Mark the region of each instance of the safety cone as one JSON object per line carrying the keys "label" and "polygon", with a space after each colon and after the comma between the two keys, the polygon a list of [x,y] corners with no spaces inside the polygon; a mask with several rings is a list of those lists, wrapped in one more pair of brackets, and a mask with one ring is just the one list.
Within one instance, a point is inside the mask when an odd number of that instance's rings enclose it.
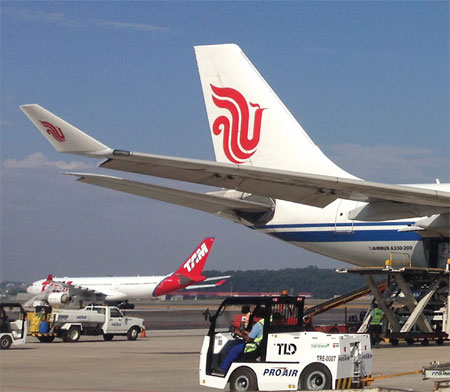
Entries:
{"label": "safety cone", "polygon": [[141,332],[141,338],[145,338],[146,336],[146,331],[144,327]]}

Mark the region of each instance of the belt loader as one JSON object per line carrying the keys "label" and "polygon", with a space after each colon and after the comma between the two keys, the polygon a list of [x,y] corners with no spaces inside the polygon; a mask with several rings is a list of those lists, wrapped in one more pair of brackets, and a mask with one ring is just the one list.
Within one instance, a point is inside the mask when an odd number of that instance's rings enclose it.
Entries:
{"label": "belt loader", "polygon": [[[303,323],[303,309],[304,301],[303,297],[275,296],[273,297],[232,297],[225,299],[214,315],[210,317],[211,324],[208,334],[204,339],[201,351],[199,371],[200,385],[224,390],[229,382],[231,391],[270,391],[343,389],[368,385],[364,379],[372,374],[372,354],[369,335],[352,334],[327,334],[319,332],[306,332]],[[233,312],[242,306],[246,311],[249,305],[254,313],[255,308],[264,308],[265,313],[262,339],[255,351],[242,354],[224,374],[220,366],[229,351],[234,345],[238,337],[229,328],[233,321]],[[253,316],[250,316],[249,327],[251,330]]]}

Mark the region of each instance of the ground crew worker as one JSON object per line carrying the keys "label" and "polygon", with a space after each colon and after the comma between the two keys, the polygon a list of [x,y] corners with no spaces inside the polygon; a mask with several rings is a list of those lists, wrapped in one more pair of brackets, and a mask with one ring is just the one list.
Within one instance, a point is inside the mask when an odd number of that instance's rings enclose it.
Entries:
{"label": "ground crew worker", "polygon": [[263,337],[263,333],[264,319],[265,312],[264,308],[256,308],[253,313],[253,326],[250,332],[243,330],[237,329],[234,331],[236,335],[242,337],[243,341],[238,341],[229,351],[220,367],[226,373],[234,360],[235,361],[242,353],[250,353],[256,351]]}
{"label": "ground crew worker", "polygon": [[369,332],[371,340],[371,344],[377,344],[379,340],[379,336],[381,332],[382,322],[382,321],[384,314],[383,310],[379,308],[377,304],[375,303],[372,310],[371,319],[369,326]]}

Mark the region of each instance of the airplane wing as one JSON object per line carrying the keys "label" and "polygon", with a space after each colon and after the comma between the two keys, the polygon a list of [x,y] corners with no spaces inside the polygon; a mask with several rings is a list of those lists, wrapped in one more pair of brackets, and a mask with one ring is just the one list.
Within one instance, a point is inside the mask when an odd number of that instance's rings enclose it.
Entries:
{"label": "airplane wing", "polygon": [[[385,206],[378,203],[396,204],[401,203],[405,205],[404,211],[397,217],[393,207],[389,219],[396,219],[417,216],[417,211],[432,214],[448,213],[450,204],[450,192],[427,189],[412,186],[384,184],[355,179],[263,168],[241,165],[155,155],[112,149],[96,140],[38,105],[21,105],[23,111],[54,147],[57,151],[61,152],[108,159],[99,166],[105,168],[224,188],[272,199],[279,199],[322,208],[339,198],[371,203],[374,208],[364,211],[354,211],[353,219],[384,220]],[[125,180],[121,181],[103,178],[93,175],[83,175],[84,181],[139,195],[148,184]],[[196,204],[192,197],[181,197],[181,193],[175,192],[172,198],[182,205]],[[150,185],[147,192],[147,197],[156,196],[156,189],[150,190]],[[229,208],[228,204],[222,199],[224,209]]]}
{"label": "airplane wing", "polygon": [[[68,302],[81,301],[104,301],[108,294],[66,283],[55,281],[50,281],[49,283],[42,292],[32,297],[25,302],[24,307],[30,308],[35,301],[42,301],[50,303],[52,305],[61,305],[62,303],[51,301],[59,301],[60,298],[53,298],[55,294],[62,293],[67,294],[67,298]],[[117,291],[113,293],[117,296]]]}
{"label": "airplane wing", "polygon": [[129,157],[111,158],[101,164],[100,167],[207,185],[220,187],[263,196],[278,199],[319,207],[324,207],[338,198],[365,202],[388,201],[435,207],[449,208],[450,200],[450,192],[446,192],[401,185],[394,185],[321,175],[294,172],[239,165],[153,155],[130,152]]}
{"label": "airplane wing", "polygon": [[107,188],[132,194],[188,207],[211,213],[217,213],[227,209],[244,211],[257,213],[266,211],[272,208],[271,204],[240,199],[235,199],[218,195],[212,193],[206,194],[165,187],[129,180],[118,177],[100,175],[83,173],[63,173],[74,176],[79,177],[78,181]]}

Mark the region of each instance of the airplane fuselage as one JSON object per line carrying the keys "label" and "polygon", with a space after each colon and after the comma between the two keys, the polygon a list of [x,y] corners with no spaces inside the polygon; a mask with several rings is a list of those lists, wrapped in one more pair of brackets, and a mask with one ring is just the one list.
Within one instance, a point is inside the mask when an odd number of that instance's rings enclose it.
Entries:
{"label": "airplane fuselage", "polygon": [[[119,277],[81,277],[77,278],[63,277],[53,277],[54,284],[61,283],[68,284],[106,294],[105,300],[110,301],[120,301],[126,299],[147,298],[151,298],[155,296],[155,290],[158,286],[168,276],[141,276]],[[37,295],[46,287],[46,280],[42,279],[33,283],[27,290],[30,294]]]}
{"label": "airplane fuselage", "polygon": [[[336,259],[360,266],[382,266],[389,258],[400,264],[422,267],[437,266],[445,268],[446,254],[442,254],[442,260],[432,260],[438,250],[432,248],[438,246],[439,242],[449,243],[449,238],[424,238],[415,231],[408,231],[409,227],[414,226],[416,222],[427,217],[417,217],[397,220],[379,221],[364,221],[352,220],[348,218],[349,212],[368,203],[338,199],[324,208],[319,208],[281,200],[277,200],[273,218],[267,225],[252,227],[259,231],[308,250]],[[450,184],[432,184],[427,188],[450,191]]]}
{"label": "airplane fuselage", "polygon": [[441,267],[450,256],[450,184],[400,185],[365,181],[339,167],[321,151],[237,45],[236,44],[195,46],[195,51],[216,162],[149,154],[110,148],[37,104],[22,105],[21,109],[57,151],[103,159],[102,168],[212,186],[221,190],[206,194],[150,184],[125,178],[87,173],[71,173],[81,182],[192,208],[226,218],[306,249],[359,266],[381,266],[389,258],[393,264],[405,266]]}

